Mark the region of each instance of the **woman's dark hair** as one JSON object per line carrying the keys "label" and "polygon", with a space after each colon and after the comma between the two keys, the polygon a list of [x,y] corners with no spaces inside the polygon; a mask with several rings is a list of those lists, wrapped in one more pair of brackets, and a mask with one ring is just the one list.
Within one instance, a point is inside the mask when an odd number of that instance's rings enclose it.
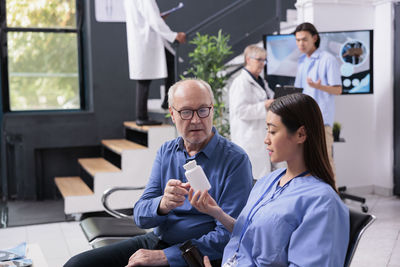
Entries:
{"label": "woman's dark hair", "polygon": [[319,178],[330,185],[337,193],[332,167],[329,161],[326,144],[324,124],[321,112],[317,103],[313,98],[304,94],[298,93],[296,94],[292,94],[277,98],[270,106],[268,110],[281,117],[282,122],[285,126],[290,134],[294,134],[301,126],[304,126],[306,133],[306,139],[304,143],[304,159],[307,170],[313,175]]}
{"label": "woman's dark hair", "polygon": [[310,23],[306,22],[299,25],[298,25],[293,33],[294,35],[298,32],[302,31],[306,31],[310,33],[312,36],[317,35],[317,40],[315,43],[315,47],[318,48],[319,48],[320,42],[320,37],[318,32],[314,25]]}

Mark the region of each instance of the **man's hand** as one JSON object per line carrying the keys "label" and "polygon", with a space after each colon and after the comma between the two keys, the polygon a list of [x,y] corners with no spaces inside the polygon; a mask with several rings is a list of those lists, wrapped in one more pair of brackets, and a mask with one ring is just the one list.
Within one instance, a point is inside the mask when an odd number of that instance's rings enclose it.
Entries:
{"label": "man's hand", "polygon": [[320,79],[315,82],[313,82],[311,78],[308,77],[307,80],[308,85],[313,88],[315,88],[321,90],[321,81]]}
{"label": "man's hand", "polygon": [[322,85],[320,79],[315,82],[313,82],[311,78],[308,77],[307,80],[308,85],[311,87],[325,92],[336,95],[340,95],[342,92],[342,86],[340,85],[330,86]]}
{"label": "man's hand", "polygon": [[170,179],[167,184],[164,191],[164,194],[160,202],[160,204],[158,209],[158,213],[162,215],[168,214],[171,210],[175,208],[183,205],[186,198],[186,195],[188,195],[188,190],[190,187],[189,183],[183,183],[179,180],[174,179]]}
{"label": "man's hand", "polygon": [[186,34],[183,32],[178,32],[176,38],[175,38],[178,42],[182,44],[186,42]]}
{"label": "man's hand", "polygon": [[129,261],[126,267],[137,266],[161,266],[168,265],[168,261],[163,251],[161,250],[156,250],[140,249],[134,253],[129,259]]}

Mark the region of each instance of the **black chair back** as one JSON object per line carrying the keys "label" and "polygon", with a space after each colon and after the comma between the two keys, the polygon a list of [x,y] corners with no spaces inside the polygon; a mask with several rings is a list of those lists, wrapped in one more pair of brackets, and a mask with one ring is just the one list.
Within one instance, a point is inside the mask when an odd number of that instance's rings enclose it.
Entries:
{"label": "black chair back", "polygon": [[350,266],[350,264],[355,252],[359,241],[361,237],[364,232],[372,223],[375,219],[375,216],[368,214],[359,212],[355,210],[350,209],[350,234],[349,243],[346,255],[344,267],[346,267]]}

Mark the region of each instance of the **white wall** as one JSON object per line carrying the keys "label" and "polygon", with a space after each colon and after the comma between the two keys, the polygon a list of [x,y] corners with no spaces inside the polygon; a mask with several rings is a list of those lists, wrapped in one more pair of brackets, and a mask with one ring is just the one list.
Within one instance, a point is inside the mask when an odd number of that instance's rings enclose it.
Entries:
{"label": "white wall", "polygon": [[343,95],[336,97],[336,112],[335,121],[342,123],[342,131],[341,136],[345,138],[346,143],[336,143],[334,147],[334,154],[336,166],[337,182],[338,186],[345,185],[350,188],[363,188],[379,194],[391,195],[393,186],[393,43],[393,12],[392,1],[354,0],[350,1],[338,0],[298,0],[296,4],[298,12],[298,24],[306,21],[313,23],[319,31],[355,30],[368,29],[374,29],[374,51],[373,55],[374,69],[374,95]]}

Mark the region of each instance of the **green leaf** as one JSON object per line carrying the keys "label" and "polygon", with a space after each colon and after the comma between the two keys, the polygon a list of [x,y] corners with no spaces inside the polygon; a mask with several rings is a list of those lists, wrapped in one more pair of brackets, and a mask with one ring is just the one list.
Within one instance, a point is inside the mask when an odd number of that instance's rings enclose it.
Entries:
{"label": "green leaf", "polygon": [[194,45],[195,47],[193,51],[189,53],[190,62],[190,66],[187,73],[203,80],[210,84],[214,94],[215,105],[214,124],[220,134],[226,137],[229,137],[229,126],[228,111],[224,102],[223,101],[224,88],[226,85],[227,78],[220,73],[226,69],[224,63],[229,55],[233,54],[232,47],[228,44],[230,37],[228,34],[223,34],[222,30],[219,30],[216,36],[204,34],[196,33],[196,36],[189,43]]}

